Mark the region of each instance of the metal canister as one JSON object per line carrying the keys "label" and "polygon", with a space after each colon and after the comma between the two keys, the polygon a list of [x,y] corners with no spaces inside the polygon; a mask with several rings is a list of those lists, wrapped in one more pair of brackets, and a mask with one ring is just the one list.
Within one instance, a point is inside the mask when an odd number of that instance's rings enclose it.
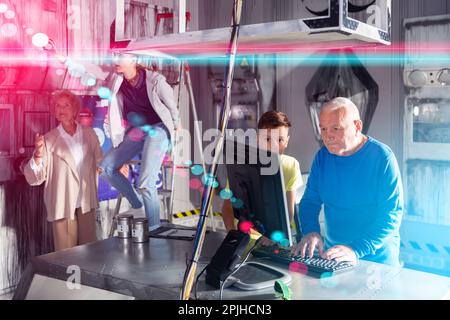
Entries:
{"label": "metal canister", "polygon": [[116,216],[117,226],[117,236],[120,238],[131,238],[132,229],[133,221],[133,215],[129,214],[120,214]]}
{"label": "metal canister", "polygon": [[146,242],[149,240],[148,219],[146,218],[137,218],[133,220],[132,237],[133,242],[137,243],[141,243]]}

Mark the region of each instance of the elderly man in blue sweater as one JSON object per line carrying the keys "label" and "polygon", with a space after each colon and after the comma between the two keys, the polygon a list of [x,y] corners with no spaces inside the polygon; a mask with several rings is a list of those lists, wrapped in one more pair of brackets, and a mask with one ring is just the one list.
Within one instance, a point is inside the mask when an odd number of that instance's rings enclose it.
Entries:
{"label": "elderly man in blue sweater", "polygon": [[[395,266],[399,264],[399,250],[400,242],[399,231],[403,210],[403,189],[397,161],[390,148],[377,140],[362,134],[363,125],[357,108],[350,99],[338,97],[327,103],[320,112],[320,125],[321,135],[325,146],[320,149],[314,159],[304,195],[300,203],[300,218],[302,231],[304,235],[301,242],[293,248],[293,253],[311,257],[316,249],[323,258],[354,262],[358,259],[363,259]],[[323,204],[325,220],[323,238],[320,233],[319,216]]]}

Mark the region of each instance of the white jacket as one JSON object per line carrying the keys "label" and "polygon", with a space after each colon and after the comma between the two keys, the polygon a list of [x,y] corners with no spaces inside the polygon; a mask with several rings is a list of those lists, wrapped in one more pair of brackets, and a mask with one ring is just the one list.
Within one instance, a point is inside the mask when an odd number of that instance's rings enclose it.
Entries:
{"label": "white jacket", "polygon": [[[172,87],[167,82],[165,78],[162,74],[152,71],[146,70],[146,79],[147,93],[151,104],[163,123],[169,131],[171,139],[174,135],[174,129],[178,128],[179,115]],[[118,94],[121,85],[123,81],[123,76],[119,75],[113,86],[110,106],[108,110],[109,124],[106,126],[109,132],[113,147],[117,147],[123,140],[125,129],[123,126],[123,116],[122,112],[123,108],[123,100],[120,93]]]}

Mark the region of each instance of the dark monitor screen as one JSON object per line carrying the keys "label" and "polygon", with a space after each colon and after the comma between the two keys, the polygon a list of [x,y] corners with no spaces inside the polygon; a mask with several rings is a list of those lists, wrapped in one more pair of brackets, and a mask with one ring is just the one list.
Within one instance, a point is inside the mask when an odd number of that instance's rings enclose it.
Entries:
{"label": "dark monitor screen", "polygon": [[225,140],[224,150],[224,158],[226,166],[229,186],[233,196],[231,199],[234,215],[240,222],[249,221],[257,231],[276,242],[280,242],[284,246],[292,246],[292,233],[291,231],[284,184],[282,170],[280,170],[280,159],[278,154],[257,148],[256,146],[249,143],[242,143],[229,138]]}

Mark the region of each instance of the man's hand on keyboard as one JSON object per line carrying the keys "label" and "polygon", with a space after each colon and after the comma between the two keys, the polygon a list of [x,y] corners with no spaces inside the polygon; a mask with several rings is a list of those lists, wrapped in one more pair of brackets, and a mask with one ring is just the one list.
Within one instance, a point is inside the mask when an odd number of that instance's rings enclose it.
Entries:
{"label": "man's hand on keyboard", "polygon": [[329,249],[323,254],[323,258],[331,260],[332,259],[338,262],[346,261],[347,262],[355,263],[357,262],[357,258],[355,253],[351,247],[343,245],[337,245]]}
{"label": "man's hand on keyboard", "polygon": [[314,250],[317,249],[320,255],[322,257],[324,244],[322,238],[319,233],[313,232],[312,232],[303,237],[300,243],[293,247],[292,252],[295,255],[300,255],[303,259],[305,256],[309,257],[313,257],[314,255]]}

